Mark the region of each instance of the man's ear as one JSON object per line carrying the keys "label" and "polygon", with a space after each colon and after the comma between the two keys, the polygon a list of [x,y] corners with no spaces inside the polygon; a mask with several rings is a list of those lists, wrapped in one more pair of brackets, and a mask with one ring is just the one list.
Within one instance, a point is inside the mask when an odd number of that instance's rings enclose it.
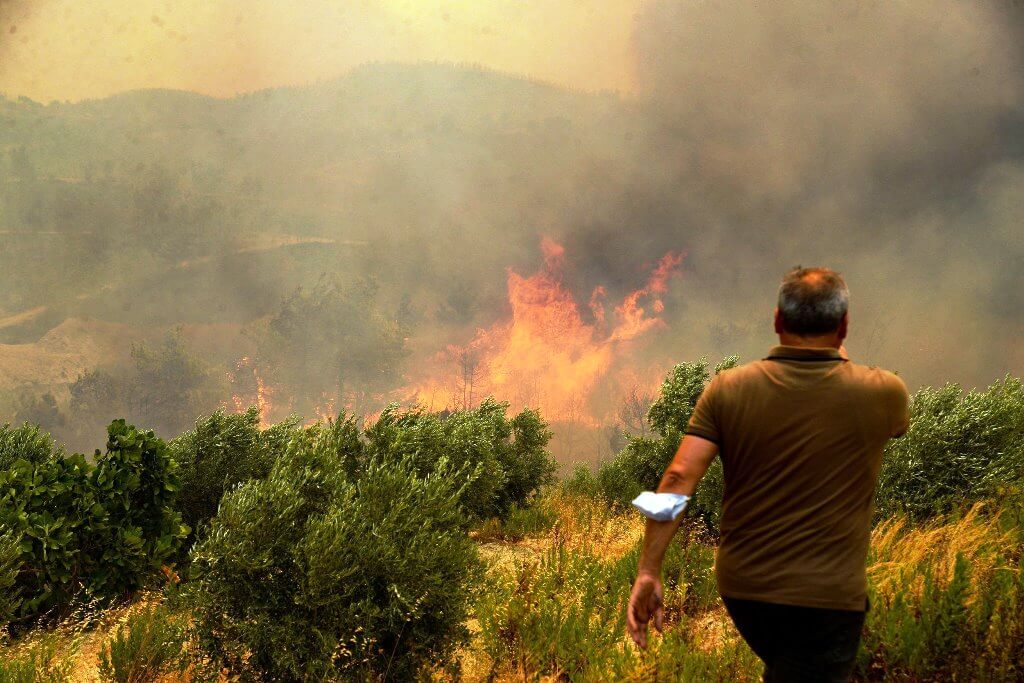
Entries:
{"label": "man's ear", "polygon": [[849,316],[848,312],[844,314],[837,331],[837,335],[840,340],[844,340],[847,336],[848,330]]}
{"label": "man's ear", "polygon": [[775,333],[780,335],[784,333],[785,331],[780,312],[777,306],[774,310],[774,329]]}

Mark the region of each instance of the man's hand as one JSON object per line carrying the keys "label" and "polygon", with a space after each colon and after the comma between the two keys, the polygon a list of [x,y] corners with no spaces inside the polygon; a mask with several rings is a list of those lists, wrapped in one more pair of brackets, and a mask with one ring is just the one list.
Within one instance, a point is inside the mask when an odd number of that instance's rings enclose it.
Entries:
{"label": "man's hand", "polygon": [[653,618],[655,628],[660,632],[663,626],[664,609],[663,604],[663,588],[660,576],[640,572],[633,586],[627,609],[627,627],[629,634],[637,645],[644,650],[647,646],[648,622]]}

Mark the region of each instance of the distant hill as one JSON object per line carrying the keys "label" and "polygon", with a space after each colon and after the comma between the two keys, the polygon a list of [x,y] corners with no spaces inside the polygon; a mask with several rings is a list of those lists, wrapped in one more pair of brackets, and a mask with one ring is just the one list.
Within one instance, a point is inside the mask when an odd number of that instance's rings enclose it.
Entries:
{"label": "distant hill", "polygon": [[[630,104],[612,95],[579,93],[469,66],[379,64],[366,66],[337,79],[303,87],[276,88],[223,100],[179,91],[145,90],[71,104],[0,100],[0,318],[41,307],[65,306],[68,315],[85,314],[116,321],[150,319],[168,323],[158,279],[171,276],[179,303],[173,316],[185,320],[208,318],[189,297],[216,292],[222,314],[235,319],[259,315],[265,306],[251,304],[253,296],[273,297],[328,270],[351,275],[380,273],[396,301],[412,282],[431,299],[424,308],[453,308],[446,301],[471,298],[446,313],[464,321],[501,303],[505,267],[533,261],[538,233],[560,229],[563,197],[572,195],[588,174],[607,173],[607,160],[622,155],[638,125]],[[273,258],[232,256],[265,233],[340,242],[351,246],[285,250]],[[176,264],[198,260],[230,261],[224,276],[181,278]],[[133,294],[131,304],[117,298],[120,292]]]}

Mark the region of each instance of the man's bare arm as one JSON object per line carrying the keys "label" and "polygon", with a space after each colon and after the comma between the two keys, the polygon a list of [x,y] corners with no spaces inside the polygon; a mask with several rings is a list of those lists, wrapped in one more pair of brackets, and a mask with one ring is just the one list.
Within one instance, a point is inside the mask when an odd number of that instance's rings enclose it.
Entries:
{"label": "man's bare arm", "polygon": [[[641,647],[647,647],[647,624],[653,617],[656,629],[661,630],[663,614],[661,572],[663,559],[669,543],[681,524],[682,516],[678,520],[661,522],[648,520],[638,570],[627,611],[628,631],[635,642]],[[717,453],[719,448],[714,442],[688,434],[683,439],[677,452],[658,486],[657,492],[692,495]]]}
{"label": "man's bare arm", "polygon": [[[718,452],[718,447],[715,443],[699,437],[687,435],[683,439],[677,452],[662,478],[657,490],[660,493],[673,493],[692,496],[700,480],[704,475]],[[681,523],[682,515],[678,520],[667,522],[659,522],[648,519],[638,573],[647,573],[660,576],[662,562],[668,545]]]}

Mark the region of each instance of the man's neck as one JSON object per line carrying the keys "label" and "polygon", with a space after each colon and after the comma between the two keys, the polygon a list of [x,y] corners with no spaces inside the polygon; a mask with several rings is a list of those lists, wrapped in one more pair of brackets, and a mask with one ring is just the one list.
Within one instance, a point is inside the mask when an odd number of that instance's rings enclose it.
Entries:
{"label": "man's neck", "polygon": [[810,348],[833,348],[840,349],[843,345],[843,340],[834,334],[819,336],[807,337],[783,333],[779,333],[780,344],[786,346]]}

